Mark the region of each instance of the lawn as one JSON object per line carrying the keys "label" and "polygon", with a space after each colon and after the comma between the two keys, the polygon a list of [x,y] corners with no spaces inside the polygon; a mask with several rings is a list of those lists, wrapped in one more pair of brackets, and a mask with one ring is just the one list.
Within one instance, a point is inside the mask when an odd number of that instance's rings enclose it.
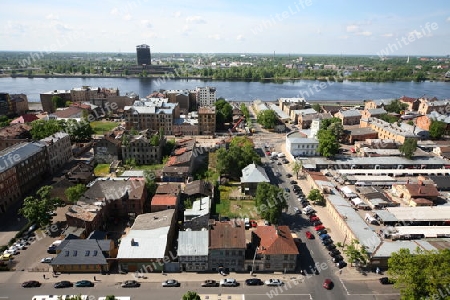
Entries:
{"label": "lawn", "polygon": [[101,177],[109,175],[109,164],[99,164],[95,167],[94,171],[94,175],[98,177]]}
{"label": "lawn", "polygon": [[90,124],[96,134],[103,134],[113,129],[119,125],[120,124],[116,122],[104,121],[93,121],[95,122],[91,122]]}
{"label": "lawn", "polygon": [[231,190],[238,187],[223,186],[222,184],[219,188],[220,192],[220,202],[216,204],[215,208],[215,212],[221,216],[226,216],[231,218],[238,217],[244,218],[248,217],[252,219],[260,219],[257,213],[254,200],[230,200],[229,197]]}

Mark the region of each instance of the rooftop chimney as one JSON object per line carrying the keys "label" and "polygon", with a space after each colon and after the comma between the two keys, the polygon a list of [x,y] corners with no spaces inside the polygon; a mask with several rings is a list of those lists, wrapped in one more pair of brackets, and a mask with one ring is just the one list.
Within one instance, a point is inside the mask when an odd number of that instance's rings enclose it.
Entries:
{"label": "rooftop chimney", "polygon": [[135,244],[134,238],[132,238],[131,241],[131,246],[134,246]]}

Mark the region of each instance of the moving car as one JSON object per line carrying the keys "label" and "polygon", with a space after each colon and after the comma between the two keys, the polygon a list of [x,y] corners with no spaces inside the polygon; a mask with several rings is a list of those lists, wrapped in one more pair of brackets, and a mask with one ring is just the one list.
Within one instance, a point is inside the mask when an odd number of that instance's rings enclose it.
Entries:
{"label": "moving car", "polygon": [[305,234],[308,239],[314,239],[315,238],[313,234],[309,231],[306,231]]}
{"label": "moving car", "polygon": [[94,283],[88,280],[81,280],[75,283],[75,287],[93,287],[94,285]]}
{"label": "moving car", "polygon": [[51,263],[53,259],[53,257],[46,257],[42,259],[41,258],[41,263]]}
{"label": "moving car", "polygon": [[235,279],[229,278],[225,278],[220,281],[220,286],[231,287],[233,287],[237,286],[237,281]]}
{"label": "moving car", "polygon": [[22,284],[22,287],[26,288],[33,287],[40,287],[41,285],[41,283],[37,281],[33,280],[29,281],[27,281]]}
{"label": "moving car", "polygon": [[265,281],[265,284],[268,286],[280,286],[284,285],[284,282],[278,279],[269,279]]}
{"label": "moving car", "polygon": [[264,283],[261,279],[257,278],[249,278],[251,279],[246,279],[245,282],[246,285],[253,286],[263,285]]}
{"label": "moving car", "polygon": [[124,281],[121,285],[121,287],[126,288],[136,287],[140,287],[140,283],[135,280],[128,280]]}
{"label": "moving car", "polygon": [[325,279],[323,285],[324,288],[328,290],[332,289],[333,285],[333,281],[332,283],[331,279]]}
{"label": "moving car", "polygon": [[206,280],[200,285],[203,287],[215,287],[219,286],[219,283],[217,281],[213,280]]}
{"label": "moving car", "polygon": [[57,282],[54,284],[54,288],[63,288],[72,287],[73,285],[74,284],[68,281],[59,281],[61,282]]}
{"label": "moving car", "polygon": [[165,281],[162,284],[163,287],[176,287],[180,286],[180,284],[177,280],[173,279],[170,279]]}

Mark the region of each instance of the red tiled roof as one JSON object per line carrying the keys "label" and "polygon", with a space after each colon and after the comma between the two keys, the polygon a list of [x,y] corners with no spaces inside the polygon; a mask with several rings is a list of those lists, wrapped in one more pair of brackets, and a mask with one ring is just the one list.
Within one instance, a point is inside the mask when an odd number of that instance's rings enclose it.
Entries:
{"label": "red tiled roof", "polygon": [[239,248],[242,249],[246,249],[245,227],[241,226],[236,226],[231,222],[216,222],[209,231],[210,237],[210,249],[235,249]]}
{"label": "red tiled roof", "polygon": [[183,148],[176,149],[174,152],[175,155],[180,155],[187,151],[187,148],[185,147],[181,147]]}
{"label": "red tiled roof", "polygon": [[177,203],[177,197],[175,196],[164,194],[157,194],[152,198],[151,205],[153,206],[158,205],[175,206]]}
{"label": "red tiled roof", "polygon": [[22,123],[31,123],[31,122],[39,119],[36,115],[32,114],[25,114],[17,118],[12,121],[11,120],[11,124]]}
{"label": "red tiled roof", "polygon": [[432,184],[405,184],[405,188],[410,192],[411,197],[435,197],[439,196],[439,192],[436,187]]}
{"label": "red tiled roof", "polygon": [[254,233],[259,237],[260,241],[258,253],[263,254],[271,255],[278,254],[300,254],[288,226],[279,226],[276,229],[275,226],[259,226]]}
{"label": "red tiled roof", "polygon": [[55,111],[53,114],[60,118],[69,118],[81,112],[83,109],[78,107],[72,106],[65,109]]}
{"label": "red tiled roof", "polygon": [[406,97],[408,96],[402,96],[400,99],[400,101],[404,102],[408,102],[411,103],[417,100],[416,98]]}

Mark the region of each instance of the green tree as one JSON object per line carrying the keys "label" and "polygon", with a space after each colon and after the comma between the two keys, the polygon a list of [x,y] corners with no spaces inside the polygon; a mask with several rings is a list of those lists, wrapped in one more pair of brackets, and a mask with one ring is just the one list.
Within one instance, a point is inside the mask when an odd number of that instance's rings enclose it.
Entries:
{"label": "green tree", "polygon": [[70,187],[66,189],[65,194],[67,198],[71,203],[75,203],[86,191],[87,189],[85,185],[83,184],[77,184],[77,185]]}
{"label": "green tree", "polygon": [[312,106],[312,107],[315,111],[320,113],[321,111],[321,107],[319,103],[314,103]]}
{"label": "green tree", "polygon": [[409,106],[405,103],[400,102],[400,100],[399,99],[395,99],[390,103],[389,104],[384,106],[384,109],[388,112],[396,113],[398,114],[407,109],[408,107]]}
{"label": "green tree", "polygon": [[422,250],[418,248],[413,253],[408,249],[401,249],[397,252],[391,254],[391,256],[388,260],[388,273],[394,282],[394,287],[400,289],[401,299],[449,299],[447,298],[441,298],[439,292],[447,290],[450,283],[450,275],[448,271],[450,268],[450,249],[442,249],[435,251]]}
{"label": "green tree", "polygon": [[289,197],[289,193],[288,193],[274,185],[267,183],[263,182],[258,184],[255,196],[255,203],[258,210],[258,214],[263,218],[274,224],[278,224],[279,219],[283,210],[288,208],[287,200]]}
{"label": "green tree", "polygon": [[147,193],[149,196],[153,196],[156,192],[158,186],[156,183],[156,176],[155,172],[149,170],[145,170],[144,172],[145,184],[146,185]]}
{"label": "green tree", "polygon": [[360,247],[359,241],[355,240],[352,240],[350,244],[346,245],[345,244],[345,249],[343,251],[348,257],[352,267],[353,263],[360,263],[364,265],[367,263],[367,253],[365,249],[361,246]]}
{"label": "green tree", "polygon": [[61,123],[56,120],[36,120],[30,123],[32,128],[30,132],[32,136],[33,139],[38,140],[45,138],[57,132],[61,131]]}
{"label": "green tree", "polygon": [[42,227],[49,225],[51,222],[51,217],[49,213],[53,211],[56,205],[60,202],[60,198],[51,197],[50,194],[52,187],[50,186],[43,186],[36,192],[36,196],[29,196],[24,199],[23,207],[18,212],[30,221],[38,224]]}
{"label": "green tree", "polygon": [[182,296],[182,300],[201,300],[200,296],[195,292],[193,291],[189,291],[187,292]]}
{"label": "green tree", "polygon": [[322,195],[318,189],[312,189],[308,195],[308,197],[307,198],[314,202],[314,204],[320,205],[324,205],[325,201],[325,199],[323,195]]}
{"label": "green tree", "polygon": [[295,171],[297,180],[298,178],[299,171],[301,171],[303,166],[302,167],[302,163],[301,159],[300,161],[296,159],[293,164],[292,169],[294,173]]}
{"label": "green tree", "polygon": [[216,168],[219,174],[228,174],[232,178],[238,179],[242,174],[242,169],[251,163],[260,164],[261,159],[254,149],[252,145],[243,144],[235,141],[244,141],[239,137],[234,137],[230,144],[229,149],[220,148],[217,152],[217,161]]}
{"label": "green tree", "polygon": [[384,121],[393,124],[391,123],[395,123],[398,122],[399,118],[395,116],[387,114],[381,114],[378,118]]}
{"label": "green tree", "polygon": [[431,138],[436,139],[440,139],[444,134],[446,130],[447,126],[447,124],[446,123],[441,121],[433,120],[430,125],[429,132]]}
{"label": "green tree", "polygon": [[318,133],[318,139],[319,143],[318,150],[321,155],[325,157],[331,157],[335,155],[339,150],[339,146],[340,146],[336,135],[335,135],[329,130],[320,129]]}
{"label": "green tree", "polygon": [[413,155],[417,148],[417,140],[413,138],[406,138],[404,142],[399,148],[400,153],[402,153],[406,158],[411,159]]}
{"label": "green tree", "polygon": [[267,129],[273,129],[275,126],[277,121],[277,117],[276,113],[272,110],[267,109],[267,110],[260,111],[257,116],[257,122]]}
{"label": "green tree", "polygon": [[51,100],[53,104],[54,109],[58,108],[62,108],[65,107],[65,101],[62,97],[58,96],[53,96],[51,99]]}
{"label": "green tree", "polygon": [[246,119],[247,120],[249,121],[250,119],[250,113],[248,108],[246,104],[245,103],[241,103],[240,108],[241,112],[242,112]]}
{"label": "green tree", "polygon": [[114,300],[117,298],[113,295],[107,295],[105,299],[106,300]]}
{"label": "green tree", "polygon": [[232,111],[233,109],[230,103],[223,98],[219,98],[216,102],[215,104],[216,110],[216,123],[218,127],[222,128],[224,124],[224,123],[228,123],[232,121]]}
{"label": "green tree", "polygon": [[155,146],[153,147],[159,146],[160,142],[160,136],[157,134],[153,134],[155,135],[151,136],[150,141],[149,140],[150,145]]}
{"label": "green tree", "polygon": [[76,120],[70,119],[66,121],[66,125],[64,127],[66,132],[70,135],[72,143],[73,142],[87,142],[91,140],[92,139],[92,135],[95,133],[89,122],[83,121],[77,122]]}

